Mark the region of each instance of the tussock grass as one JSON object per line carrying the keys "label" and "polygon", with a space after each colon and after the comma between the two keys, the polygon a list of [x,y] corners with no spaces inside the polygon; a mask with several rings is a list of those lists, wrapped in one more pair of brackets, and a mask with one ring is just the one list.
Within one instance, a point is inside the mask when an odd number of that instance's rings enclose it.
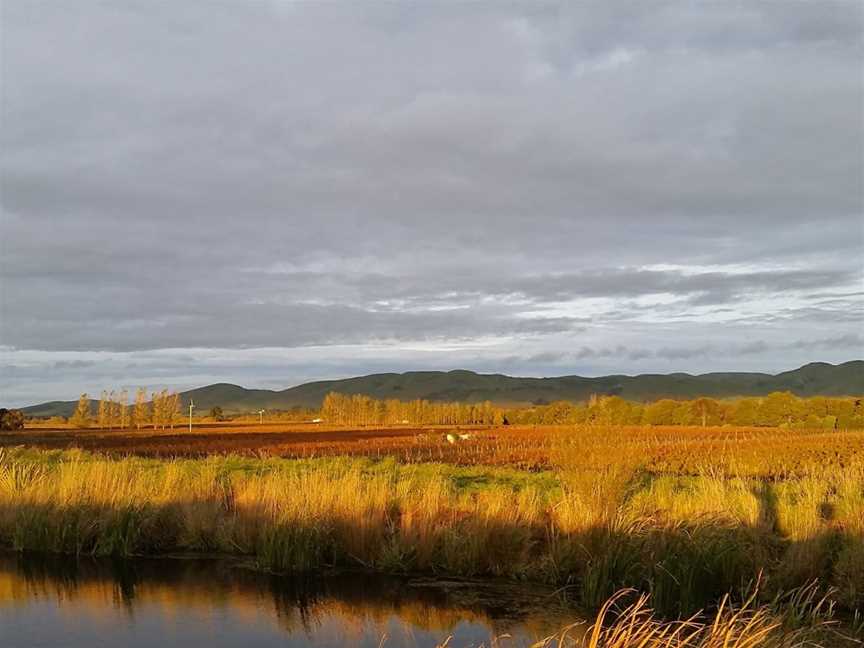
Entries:
{"label": "tussock grass", "polygon": [[624,590],[610,597],[601,607],[593,623],[586,628],[581,624],[565,628],[558,633],[533,644],[532,648],[783,648],[826,645],[813,641],[814,631],[823,621],[818,621],[806,631],[785,628],[783,618],[775,614],[767,607],[754,605],[755,593],[737,607],[731,604],[728,597],[724,596],[713,615],[696,614],[686,619],[668,622],[658,618],[649,606],[649,597],[643,594],[620,610],[615,610],[619,603],[632,595],[632,591]]}

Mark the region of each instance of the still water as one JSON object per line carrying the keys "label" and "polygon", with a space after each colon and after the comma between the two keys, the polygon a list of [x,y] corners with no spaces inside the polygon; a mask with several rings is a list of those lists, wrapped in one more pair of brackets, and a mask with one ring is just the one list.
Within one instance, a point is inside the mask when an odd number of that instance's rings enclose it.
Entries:
{"label": "still water", "polygon": [[575,613],[550,590],[503,584],[374,577],[362,574],[295,578],[261,575],[235,563],[213,560],[147,560],[111,562],[62,558],[34,558],[0,554],[0,644],[3,648],[190,647],[194,648],[287,646],[295,648],[356,646],[373,648],[434,647],[449,637],[451,648],[487,645],[494,636],[502,648],[526,646],[574,619]]}

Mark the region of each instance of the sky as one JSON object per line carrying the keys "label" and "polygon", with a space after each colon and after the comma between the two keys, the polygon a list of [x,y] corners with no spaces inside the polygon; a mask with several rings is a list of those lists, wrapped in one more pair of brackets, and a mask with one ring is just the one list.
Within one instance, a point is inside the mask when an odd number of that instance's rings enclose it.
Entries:
{"label": "sky", "polygon": [[460,368],[528,376],[787,370],[811,361],[840,362],[864,357],[864,5],[858,2],[766,3],[333,2],[39,2],[3,0],[0,31],[0,404],[21,405],[127,386],[184,388],[225,381],[250,387],[283,388],[306,381],[379,372]]}

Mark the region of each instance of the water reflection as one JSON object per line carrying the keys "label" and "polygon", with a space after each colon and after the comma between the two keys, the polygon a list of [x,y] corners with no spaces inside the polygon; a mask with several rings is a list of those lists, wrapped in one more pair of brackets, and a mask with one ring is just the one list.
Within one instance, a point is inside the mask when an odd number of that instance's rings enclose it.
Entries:
{"label": "water reflection", "polygon": [[124,646],[218,646],[289,646],[294,647],[367,646],[377,648],[385,637],[384,646],[390,648],[435,646],[449,636],[453,647],[488,645],[494,635],[502,646],[525,646],[573,619],[573,612],[549,591],[522,586],[374,577],[364,574],[295,578],[260,575],[235,563],[212,560],[147,560],[118,562],[0,555],[0,643],[4,648]]}

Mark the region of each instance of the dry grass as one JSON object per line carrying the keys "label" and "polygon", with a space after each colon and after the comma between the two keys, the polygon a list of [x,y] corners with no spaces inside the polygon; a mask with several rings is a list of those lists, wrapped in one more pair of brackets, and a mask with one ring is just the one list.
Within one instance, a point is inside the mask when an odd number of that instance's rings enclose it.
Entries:
{"label": "dry grass", "polygon": [[589,435],[581,446],[569,440],[555,448],[557,471],[533,473],[504,468],[402,463],[348,457],[300,460],[217,457],[181,460],[112,459],[75,451],[6,450],[0,458],[0,543],[17,550],[124,555],[176,552],[222,552],[249,556],[260,568],[275,571],[361,565],[375,570],[528,578],[561,584],[588,606],[598,606],[623,586],[651,593],[653,606],[666,615],[685,615],[742,591],[763,571],[765,597],[820,579],[839,609],[853,610],[864,605],[864,532],[864,464],[854,452],[826,472],[781,470],[764,477],[728,473],[717,462],[679,474],[651,471],[650,438],[616,446],[616,433],[607,431],[604,441]]}
{"label": "dry grass", "polygon": [[[528,579],[557,584],[563,594],[600,611],[593,625],[569,627],[537,644],[541,647],[616,648],[625,646],[698,648],[763,646],[774,648],[811,645],[814,627],[830,639],[824,645],[842,645],[823,624],[839,614],[849,631],[864,635],[864,433],[857,431],[802,431],[738,428],[509,427],[474,429],[469,440],[450,445],[439,429],[327,430],[252,428],[242,433],[198,430],[194,435],[42,432],[3,437],[0,444],[25,440],[37,446],[66,447],[70,442],[110,452],[96,455],[80,450],[0,449],[0,545],[17,550],[123,556],[172,552],[227,553],[245,556],[261,570],[279,571],[362,566],[371,570]],[[638,592],[622,599],[622,587]]]}
{"label": "dry grass", "polygon": [[587,629],[580,625],[567,627],[555,635],[534,644],[532,648],[782,648],[824,645],[810,638],[816,628],[799,631],[785,629],[783,620],[766,607],[754,607],[755,593],[738,608],[729,603],[728,597],[724,597],[714,614],[708,617],[698,614],[683,620],[669,622],[657,619],[649,606],[649,597],[642,595],[618,613],[614,613],[615,605],[632,593],[625,590],[614,595],[603,604],[594,621]]}

